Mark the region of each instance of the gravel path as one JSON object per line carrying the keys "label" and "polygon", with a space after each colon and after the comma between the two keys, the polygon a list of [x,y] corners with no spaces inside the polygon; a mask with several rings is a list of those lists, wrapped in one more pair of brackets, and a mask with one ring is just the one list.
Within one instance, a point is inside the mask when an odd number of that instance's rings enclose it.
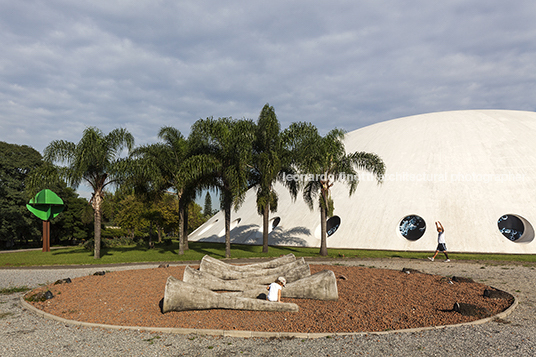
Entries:
{"label": "gravel path", "polygon": [[[173,335],[141,331],[111,330],[96,328],[74,327],[39,317],[22,308],[19,301],[21,293],[0,296],[0,356],[182,356],[231,356],[235,355],[264,356],[333,356],[344,355],[399,356],[525,356],[536,355],[536,265],[524,266],[517,264],[454,261],[449,263],[399,259],[337,261],[332,263],[391,269],[413,268],[429,273],[449,276],[454,275],[468,277],[514,294],[520,303],[514,312],[504,319],[480,325],[436,329],[415,333],[409,332],[321,338],[308,340],[299,338],[279,339],[251,339],[189,335]],[[48,269],[0,269],[0,287],[28,286],[33,287],[68,277],[85,276],[101,270],[118,270],[152,268],[158,265]]]}

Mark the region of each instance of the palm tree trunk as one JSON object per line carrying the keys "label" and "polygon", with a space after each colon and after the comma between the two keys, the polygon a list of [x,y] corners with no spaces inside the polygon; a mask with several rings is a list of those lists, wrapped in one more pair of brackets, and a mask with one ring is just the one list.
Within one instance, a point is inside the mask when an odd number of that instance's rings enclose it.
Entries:
{"label": "palm tree trunk", "polygon": [[152,245],[153,239],[153,222],[151,221],[149,221],[149,247],[153,246]]}
{"label": "palm tree trunk", "polygon": [[225,251],[226,249],[225,254],[226,258],[230,258],[231,256],[230,241],[230,235],[231,213],[232,205],[230,201],[229,203],[225,203],[224,213],[225,215],[225,246],[226,244]]}
{"label": "palm tree trunk", "polygon": [[269,214],[270,210],[269,212],[270,207],[268,202],[264,208],[263,213],[263,247],[262,252],[264,253],[268,253],[268,238]]}
{"label": "palm tree trunk", "polygon": [[184,215],[183,234],[183,249],[186,250],[184,251],[189,250],[188,241],[188,207],[186,207],[184,211]]}
{"label": "palm tree trunk", "polygon": [[321,219],[321,240],[320,255],[322,256],[326,256],[328,255],[327,246],[327,238],[326,227],[327,209],[323,207],[320,207]]}
{"label": "palm tree trunk", "polygon": [[183,201],[179,198],[179,226],[178,230],[179,250],[178,254],[183,256],[184,252],[184,241],[183,237],[184,229],[184,205]]}
{"label": "palm tree trunk", "polygon": [[94,207],[94,259],[100,259],[101,237],[101,221],[102,221],[101,202],[102,198],[98,192],[94,196],[93,209]]}

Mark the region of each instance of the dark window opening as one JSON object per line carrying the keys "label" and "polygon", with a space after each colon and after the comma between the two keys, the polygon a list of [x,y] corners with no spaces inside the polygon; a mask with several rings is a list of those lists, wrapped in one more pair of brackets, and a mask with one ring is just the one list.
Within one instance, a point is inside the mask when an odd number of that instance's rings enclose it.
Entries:
{"label": "dark window opening", "polygon": [[498,223],[498,227],[501,233],[507,238],[512,241],[516,241],[520,239],[524,233],[525,229],[524,225],[521,219],[514,215],[508,214],[509,215],[504,215],[499,218]]}
{"label": "dark window opening", "polygon": [[279,225],[280,221],[281,221],[280,217],[276,217],[272,220],[272,224],[271,228],[272,230]]}
{"label": "dark window opening", "polygon": [[327,237],[328,237],[334,234],[338,229],[341,223],[341,220],[339,216],[333,216],[328,219],[326,225],[326,229]]}
{"label": "dark window opening", "polygon": [[399,225],[399,229],[401,234],[408,240],[415,241],[419,239],[424,235],[426,228],[426,224],[423,218],[419,216],[415,215],[409,215],[402,219]]}

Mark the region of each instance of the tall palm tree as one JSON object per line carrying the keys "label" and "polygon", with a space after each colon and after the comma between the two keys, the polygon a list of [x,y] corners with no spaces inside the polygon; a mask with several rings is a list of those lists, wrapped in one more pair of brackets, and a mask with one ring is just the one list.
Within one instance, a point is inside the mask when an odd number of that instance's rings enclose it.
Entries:
{"label": "tall palm tree", "polygon": [[281,136],[280,124],[275,113],[274,108],[266,104],[261,111],[255,129],[255,139],[253,143],[253,155],[251,177],[251,184],[255,186],[257,190],[257,205],[258,213],[263,216],[263,253],[268,253],[269,213],[277,210],[278,197],[273,186],[277,180],[283,183],[289,190],[291,195],[295,200],[298,190],[298,186],[296,181],[284,179],[284,174],[294,174],[291,164],[291,154],[282,143]]}
{"label": "tall palm tree", "polygon": [[165,126],[160,129],[158,136],[164,142],[137,147],[133,152],[132,157],[136,159],[136,163],[133,176],[138,192],[153,192],[153,195],[163,194],[169,190],[173,190],[178,199],[178,207],[179,225],[178,229],[179,239],[179,255],[183,255],[186,248],[187,250],[187,235],[184,234],[186,225],[186,210],[187,206],[192,200],[192,195],[195,199],[195,192],[191,192],[195,189],[189,180],[189,174],[185,168],[185,163],[189,155],[189,150],[188,141],[176,128]]}
{"label": "tall palm tree", "polygon": [[[381,158],[373,153],[362,152],[346,153],[343,141],[345,134],[344,130],[336,129],[331,130],[323,138],[311,123],[292,123],[285,135],[288,147],[293,149],[297,158],[295,163],[306,180],[303,190],[303,197],[308,206],[313,210],[315,200],[318,199],[321,223],[321,240],[320,255],[327,256],[327,240],[326,225],[327,217],[333,215],[334,205],[330,190],[333,185],[342,178],[349,188],[349,196],[354,193],[359,182],[357,170],[363,170],[373,173],[379,184],[385,172],[385,166]],[[348,176],[352,179],[343,179]]]}
{"label": "tall palm tree", "polygon": [[106,135],[96,127],[89,127],[84,130],[81,140],[77,144],[62,140],[54,140],[44,149],[44,159],[50,163],[58,162],[67,165],[59,168],[60,176],[72,187],[76,189],[82,181],[89,185],[94,190],[90,202],[94,210],[94,259],[100,259],[101,227],[102,214],[101,205],[104,195],[105,188],[109,185],[119,185],[124,178],[128,165],[128,160],[120,156],[124,149],[131,150],[134,144],[134,137],[125,129],[115,129]]}
{"label": "tall palm tree", "polygon": [[244,200],[248,185],[251,157],[251,149],[254,136],[254,123],[250,120],[235,120],[231,118],[220,118],[216,120],[211,117],[206,119],[200,119],[193,125],[189,139],[194,155],[188,162],[191,172],[195,173],[199,183],[198,188],[214,188],[220,192],[220,207],[224,210],[225,222],[226,257],[230,257],[230,236],[231,214],[232,207],[238,208]]}

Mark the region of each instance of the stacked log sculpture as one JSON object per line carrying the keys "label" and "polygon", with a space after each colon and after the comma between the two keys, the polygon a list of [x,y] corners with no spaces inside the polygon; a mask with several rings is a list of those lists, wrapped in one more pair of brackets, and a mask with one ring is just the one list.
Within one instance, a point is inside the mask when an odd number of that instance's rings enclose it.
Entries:
{"label": "stacked log sculpture", "polygon": [[[315,274],[288,284],[286,286],[282,291],[282,297],[304,299],[327,300],[338,300],[338,294],[335,274],[329,270],[324,270]],[[262,298],[267,291],[265,286],[252,289],[227,294],[237,296],[253,298]]]}
{"label": "stacked log sculpture", "polygon": [[[249,277],[243,274],[237,275],[241,277],[233,280],[225,280],[219,276],[213,275],[205,271],[193,269],[187,266],[184,273],[183,281],[207,288],[214,291],[241,291],[253,289],[259,286],[268,285],[276,280],[280,276],[284,276],[289,283],[306,277],[311,275],[309,265],[302,259],[292,263],[286,264],[279,269],[263,269],[263,271],[253,271]],[[261,276],[259,273],[265,273]]]}
{"label": "stacked log sculpture", "polygon": [[[239,266],[222,262],[207,255],[203,257],[199,270],[186,266],[182,281],[171,276],[167,278],[162,308],[162,312],[210,309],[227,309],[269,311],[283,311],[298,312],[299,306],[293,303],[274,303],[266,300],[267,286],[280,276],[284,276],[287,281],[286,287],[282,289],[282,297],[294,298],[328,300],[338,300],[338,293],[336,279],[332,271],[327,270],[311,275],[309,266],[302,258],[297,260],[293,253],[267,262]],[[214,291],[231,291],[227,293],[218,293]]]}
{"label": "stacked log sculpture", "polygon": [[297,312],[299,309],[298,305],[291,303],[275,303],[265,300],[231,296],[227,294],[220,294],[204,288],[189,284],[170,276],[167,281],[166,285],[162,311],[165,313],[171,311],[201,310],[206,309],[226,309],[268,311],[291,312]]}

